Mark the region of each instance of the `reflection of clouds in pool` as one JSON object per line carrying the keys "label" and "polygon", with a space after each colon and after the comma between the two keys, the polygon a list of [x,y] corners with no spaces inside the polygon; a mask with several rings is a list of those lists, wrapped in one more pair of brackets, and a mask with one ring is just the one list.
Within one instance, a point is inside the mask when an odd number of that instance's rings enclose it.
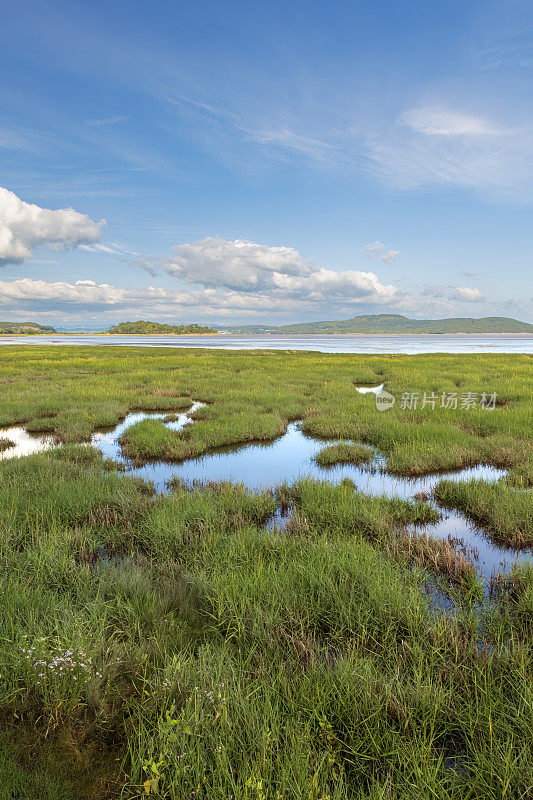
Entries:
{"label": "reflection of clouds in pool", "polygon": [[44,436],[30,435],[23,427],[13,427],[0,430],[0,438],[5,438],[15,445],[0,452],[0,460],[5,459],[30,455],[34,453],[40,452],[53,446],[54,440],[52,436]]}
{"label": "reflection of clouds in pool", "polygon": [[374,387],[356,387],[356,389],[359,393],[364,394],[371,393],[376,395],[382,391],[384,386],[384,384],[383,383],[378,386]]}
{"label": "reflection of clouds in pool", "polygon": [[[169,412],[157,413],[133,412],[127,415],[123,421],[119,423],[114,429],[106,432],[96,432],[91,438],[91,444],[99,449],[107,456],[118,460],[125,461],[118,441],[126,430],[136,424],[146,419],[162,420],[167,420],[171,415]],[[182,430],[184,426],[193,422],[191,415],[199,408],[206,404],[200,402],[196,402],[185,412],[177,414],[175,419],[163,423],[167,428],[177,431]]]}

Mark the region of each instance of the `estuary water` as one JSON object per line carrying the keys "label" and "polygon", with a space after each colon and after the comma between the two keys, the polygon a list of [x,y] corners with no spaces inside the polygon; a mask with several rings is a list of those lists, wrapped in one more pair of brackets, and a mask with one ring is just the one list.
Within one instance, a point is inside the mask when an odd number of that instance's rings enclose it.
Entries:
{"label": "estuary water", "polygon": [[520,353],[533,354],[533,336],[526,335],[329,335],[279,336],[275,335],[247,336],[224,335],[202,336],[166,336],[66,335],[58,336],[0,336],[0,345],[69,345],[159,347],[186,348],[208,348],[232,350],[245,350],[266,349],[321,352],[328,353],[410,354],[433,353]]}

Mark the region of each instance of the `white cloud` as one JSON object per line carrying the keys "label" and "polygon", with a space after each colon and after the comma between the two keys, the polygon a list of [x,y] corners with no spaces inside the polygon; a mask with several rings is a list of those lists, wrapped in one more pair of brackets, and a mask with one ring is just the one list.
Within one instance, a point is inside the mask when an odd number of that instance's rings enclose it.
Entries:
{"label": "white cloud", "polygon": [[194,283],[199,283],[211,286],[219,286],[242,291],[256,291],[273,285],[273,273],[289,275],[306,275],[311,269],[310,263],[306,264],[299,253],[291,247],[281,246],[274,247],[241,240],[229,241],[213,237],[208,237],[194,243],[175,246],[171,257],[163,260],[163,267],[170,274]]}
{"label": "white cloud", "polygon": [[379,255],[385,250],[385,245],[380,241],[378,240],[365,246],[365,250],[368,257],[372,259],[374,256]]}
{"label": "white cloud", "polygon": [[422,296],[427,297],[429,296],[440,299],[445,298],[452,301],[473,302],[478,302],[486,299],[479,289],[475,288],[460,286],[426,286],[422,292]]}
{"label": "white cloud", "polygon": [[506,195],[524,200],[530,198],[533,179],[533,138],[531,125],[504,127],[477,115],[431,106],[408,110],[397,119],[398,125],[387,126],[366,135],[363,141],[368,150],[368,169],[385,183],[401,190],[418,188],[427,185],[461,186],[483,192],[485,197]]}
{"label": "white cloud", "polygon": [[[50,281],[25,278],[0,282],[0,307],[7,318],[28,313],[39,317],[56,315],[66,319],[83,316],[92,318],[153,318],[181,320],[221,319],[283,322],[300,319],[343,318],[359,313],[373,313],[393,309],[402,313],[454,313],[456,303],[475,302],[486,299],[478,289],[462,286],[426,286],[421,298],[411,296],[389,283],[384,283],[375,272],[354,269],[336,270],[317,267],[293,248],[285,246],[269,246],[241,240],[230,241],[211,237],[193,243],[174,247],[172,258],[160,259],[155,262],[178,280],[176,288],[150,286],[134,288],[121,287],[88,279],[72,281]],[[114,241],[110,247],[91,243],[85,249],[116,257],[122,250]],[[387,251],[380,241],[368,247],[382,259],[397,257],[398,251]],[[147,263],[152,266],[153,257]]]}
{"label": "white cloud", "polygon": [[19,263],[32,256],[32,251],[39,246],[48,245],[54,247],[75,247],[83,243],[93,243],[99,240],[104,221],[95,222],[85,215],[70,208],[55,210],[46,209],[23,201],[12,192],[0,186],[0,264]]}
{"label": "white cloud", "polygon": [[485,299],[483,294],[476,288],[459,286],[453,288],[449,296],[450,298],[470,302],[478,302]]}
{"label": "white cloud", "polygon": [[85,244],[80,244],[79,248],[87,252],[101,252],[106,254],[115,255],[124,255],[124,251],[98,243],[89,245]]}
{"label": "white cloud", "polygon": [[400,250],[389,250],[385,253],[385,245],[379,240],[365,246],[365,250],[367,255],[370,259],[379,256],[382,262],[389,265],[393,264],[400,254]]}
{"label": "white cloud", "polygon": [[286,246],[269,246],[241,240],[229,241],[218,238],[209,237],[190,244],[186,244],[175,247],[171,258],[163,260],[163,267],[168,273],[188,282],[199,284],[207,287],[287,298],[292,297],[315,300],[320,298],[325,300],[338,297],[355,302],[362,298],[371,298],[377,302],[389,302],[397,293],[396,287],[382,284],[375,273],[356,270],[337,271],[326,269],[317,269],[311,261],[305,261],[297,250]]}
{"label": "white cloud", "polygon": [[104,283],[99,284],[89,279],[71,282],[36,280],[28,278],[0,282],[0,307],[30,313],[46,313],[53,309],[57,314],[97,312],[169,316],[176,318],[183,317],[210,318],[239,316],[276,318],[285,315],[293,319],[309,313],[321,315],[326,310],[347,317],[355,304],[365,303],[380,306],[400,302],[401,297],[394,286],[381,284],[376,274],[350,270],[339,272],[321,269],[304,276],[293,276],[274,272],[272,285],[268,291],[238,291],[216,287],[170,289],[161,287],[123,288]]}
{"label": "white cloud", "polygon": [[[476,112],[477,96],[469,104],[462,98],[459,108],[450,101],[433,100],[408,107],[394,119],[386,111],[376,114],[362,106],[354,113],[355,103],[314,107],[294,105],[279,117],[275,109],[258,109],[253,103],[228,111],[226,106],[194,101],[172,101],[195,135],[207,147],[213,149],[223,161],[238,165],[246,170],[264,168],[266,159],[295,161],[320,170],[328,169],[341,176],[368,174],[391,188],[401,190],[443,185],[469,188],[490,199],[505,196],[527,200],[532,198],[533,174],[533,140],[529,107],[525,101],[515,107],[516,120],[501,117],[500,108],[488,114]],[[305,135],[307,131],[313,131],[313,139]]]}
{"label": "white cloud", "polygon": [[[90,279],[78,280],[73,282],[37,280],[26,278],[9,281],[0,281],[0,305],[7,305],[14,302],[25,302],[30,308],[32,304],[41,307],[51,304],[58,308],[64,305],[74,305],[81,308],[86,307],[102,308],[115,306],[126,309],[133,307],[144,307],[157,311],[158,305],[183,307],[210,304],[223,307],[228,304],[231,294],[218,299],[211,290],[193,291],[179,291],[160,287],[124,288],[105,283],[99,284]],[[235,292],[234,303],[239,306],[239,297]]]}
{"label": "white cloud", "polygon": [[125,115],[115,116],[105,118],[90,120],[85,124],[92,127],[97,127],[111,125],[124,121],[129,119],[129,116]]}
{"label": "white cloud", "polygon": [[277,129],[260,129],[254,130],[243,127],[241,130],[248,135],[251,140],[259,144],[263,144],[277,146],[294,151],[317,162],[330,158],[333,145],[326,142],[301,135],[285,127]]}
{"label": "white cloud", "polygon": [[400,255],[400,251],[396,250],[389,250],[385,253],[381,257],[382,262],[389,265],[393,264],[398,256]]}
{"label": "white cloud", "polygon": [[397,294],[397,289],[390,284],[382,284],[375,273],[356,270],[337,271],[325,269],[320,269],[303,276],[291,276],[274,273],[273,280],[274,286],[279,292],[289,296],[307,297],[311,300],[326,300],[336,298],[357,302],[363,299],[367,301],[387,303],[393,300]]}
{"label": "white cloud", "polygon": [[505,131],[482,117],[468,113],[437,106],[427,106],[407,110],[400,116],[399,121],[416,131],[431,136],[481,136],[494,135]]}

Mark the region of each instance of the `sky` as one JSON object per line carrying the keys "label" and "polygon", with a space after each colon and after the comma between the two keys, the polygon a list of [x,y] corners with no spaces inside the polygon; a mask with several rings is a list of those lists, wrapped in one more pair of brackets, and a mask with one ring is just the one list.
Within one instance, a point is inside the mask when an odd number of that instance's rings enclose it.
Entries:
{"label": "sky", "polygon": [[312,2],[265,0],[221,2],[61,0],[0,2],[0,320],[30,320],[62,327],[102,329],[125,319],[230,324],[272,324],[392,312],[418,318],[509,316],[532,322],[533,118],[533,5],[515,0],[379,1]]}

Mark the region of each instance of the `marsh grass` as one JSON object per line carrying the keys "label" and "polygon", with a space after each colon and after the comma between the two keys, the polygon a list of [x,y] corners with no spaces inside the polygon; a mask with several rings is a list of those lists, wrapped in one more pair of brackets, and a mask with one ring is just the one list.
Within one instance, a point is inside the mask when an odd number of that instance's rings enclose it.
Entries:
{"label": "marsh grass", "polygon": [[530,491],[516,488],[503,481],[492,483],[481,481],[456,482],[442,479],[435,488],[435,496],[439,503],[460,509],[465,514],[479,525],[487,529],[495,539],[516,547],[533,545],[533,498]]}
{"label": "marsh grass", "polygon": [[338,444],[329,446],[324,448],[316,455],[314,459],[319,466],[324,467],[330,467],[335,465],[348,463],[357,465],[371,462],[375,455],[374,451],[369,447],[362,445],[343,442]]}
{"label": "marsh grass", "polygon": [[[492,450],[513,469],[523,469],[529,378],[525,356],[370,357],[272,353],[244,354],[34,346],[3,350],[1,424],[50,422],[64,447],[22,459],[0,462],[0,676],[0,787],[9,800],[116,800],[207,798],[211,800],[344,800],[438,798],[444,800],[526,800],[533,788],[530,740],[532,721],[531,577],[527,570],[514,574],[489,605],[474,604],[477,590],[469,576],[453,575],[452,554],[409,526],[434,522],[437,512],[428,503],[364,496],[347,482],[338,486],[307,480],[256,495],[229,483],[188,486],[175,481],[169,494],[157,498],[147,485],[121,473],[89,447],[69,444],[148,402],[162,410],[186,397],[210,403],[182,433],[137,427],[130,446],[145,454],[159,435],[153,457],[184,457],[228,444],[278,435],[290,419],[300,418],[315,433],[374,444],[400,470],[422,472],[437,465],[455,468],[472,459],[490,462]],[[378,414],[371,398],[355,394],[353,383],[378,383],[397,390],[486,389],[500,392],[507,402],[491,415],[391,411]],[[423,591],[428,569],[453,582],[461,603],[455,618],[434,613]],[[296,522],[284,533],[264,527],[274,511],[291,504]],[[485,487],[475,486],[472,494],[482,497]]]}
{"label": "marsh grass", "polygon": [[272,441],[286,430],[287,420],[274,413],[259,414],[249,411],[242,411],[217,416],[214,424],[212,417],[204,418],[209,414],[209,410],[202,415],[195,415],[195,426],[188,426],[178,433],[165,427],[161,420],[144,420],[130,427],[122,436],[120,442],[124,452],[132,461],[139,462],[156,459],[178,461],[197,456],[227,446],[261,441],[265,442]]}
{"label": "marsh grass", "polygon": [[15,443],[11,440],[5,437],[0,437],[0,452],[2,452],[15,446]]}
{"label": "marsh grass", "polygon": [[354,490],[349,481],[336,485],[327,482],[303,479],[288,487],[282,487],[279,491],[288,496],[299,514],[304,517],[315,527],[320,530],[330,530],[343,535],[362,534],[371,538],[378,538],[395,530],[410,524],[418,525],[436,523],[440,518],[439,512],[424,501],[410,501],[382,496],[369,496]]}
{"label": "marsh grass", "polygon": [[[530,458],[529,442],[531,382],[530,357],[523,355],[487,355],[375,356],[340,354],[223,351],[160,349],[155,352],[142,348],[57,348],[54,352],[40,345],[29,348],[14,346],[3,351],[1,425],[23,423],[55,434],[62,442],[86,441],[97,428],[113,426],[132,409],[173,411],[185,408],[191,397],[209,404],[194,415],[200,423],[179,433],[150,430],[158,438],[160,450],[150,444],[149,437],[130,433],[133,457],[186,457],[220,446],[272,438],[282,433],[288,420],[303,419],[303,431],[322,437],[363,442],[376,447],[398,474],[419,475],[432,471],[457,469],[483,462],[519,471]],[[399,402],[385,414],[376,411],[373,395],[359,395],[354,385],[384,382],[389,391],[431,392],[454,391],[494,392],[506,402],[492,411],[432,408],[403,410]]]}

